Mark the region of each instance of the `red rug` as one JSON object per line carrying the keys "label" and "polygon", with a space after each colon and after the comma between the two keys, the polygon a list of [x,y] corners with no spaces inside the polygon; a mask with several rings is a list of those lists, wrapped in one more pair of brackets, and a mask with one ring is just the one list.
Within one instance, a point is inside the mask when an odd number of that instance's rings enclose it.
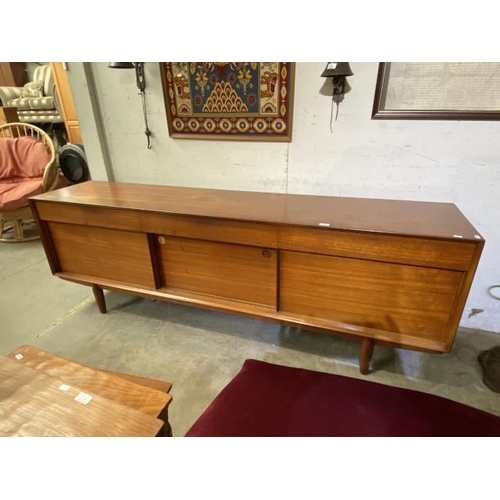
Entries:
{"label": "red rug", "polygon": [[251,359],[245,361],[241,370],[231,382],[226,386],[185,435],[191,437],[211,436],[226,437],[251,436],[255,437],[402,436],[500,436],[500,417],[441,397],[416,391],[388,386],[369,381],[297,368],[285,367]]}

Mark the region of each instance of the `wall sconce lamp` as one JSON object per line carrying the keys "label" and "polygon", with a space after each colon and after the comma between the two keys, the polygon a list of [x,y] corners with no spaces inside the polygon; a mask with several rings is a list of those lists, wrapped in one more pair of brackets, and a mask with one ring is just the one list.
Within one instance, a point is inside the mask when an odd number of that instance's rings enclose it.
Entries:
{"label": "wall sconce lamp", "polygon": [[[345,94],[351,89],[347,82],[346,77],[354,75],[348,62],[328,62],[325,69],[321,75],[321,77],[332,78],[333,89],[332,102],[332,116],[333,114],[333,103],[334,101],[337,107],[336,118],[337,121],[339,104],[343,101]],[[330,125],[331,127],[331,120]]]}
{"label": "wall sconce lamp", "polygon": [[146,86],[144,70],[144,62],[112,62],[108,64],[108,68],[117,69],[131,69],[135,68],[136,76],[136,83],[141,95],[145,126],[145,133],[147,137],[147,148],[151,149],[152,146],[151,141],[151,136],[152,134],[149,128],[147,118],[145,96],[145,90]]}

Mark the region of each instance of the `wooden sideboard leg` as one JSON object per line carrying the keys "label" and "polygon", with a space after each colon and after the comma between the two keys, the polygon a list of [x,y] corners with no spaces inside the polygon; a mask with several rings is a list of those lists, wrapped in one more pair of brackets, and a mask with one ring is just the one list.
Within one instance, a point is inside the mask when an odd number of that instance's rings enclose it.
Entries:
{"label": "wooden sideboard leg", "polygon": [[369,373],[369,367],[372,356],[375,343],[372,338],[364,337],[362,340],[360,351],[360,358],[359,362],[360,370],[361,374],[365,375]]}
{"label": "wooden sideboard leg", "polygon": [[93,284],[92,286],[92,290],[97,304],[100,312],[103,314],[107,312],[106,307],[105,299],[103,291],[98,285]]}

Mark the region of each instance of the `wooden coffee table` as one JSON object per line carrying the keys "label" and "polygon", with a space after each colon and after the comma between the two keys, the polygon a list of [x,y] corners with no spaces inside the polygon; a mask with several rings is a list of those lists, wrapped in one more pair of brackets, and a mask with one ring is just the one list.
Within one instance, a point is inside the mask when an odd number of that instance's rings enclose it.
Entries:
{"label": "wooden coffee table", "polygon": [[28,436],[139,436],[172,435],[168,417],[168,407],[172,399],[170,393],[172,383],[147,378],[95,369],[28,345],[23,345],[4,357],[0,357],[0,435]]}

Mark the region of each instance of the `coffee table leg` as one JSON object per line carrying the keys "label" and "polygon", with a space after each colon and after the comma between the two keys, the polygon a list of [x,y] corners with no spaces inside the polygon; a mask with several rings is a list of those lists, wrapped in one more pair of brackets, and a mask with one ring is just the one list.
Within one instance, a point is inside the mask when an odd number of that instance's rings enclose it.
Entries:
{"label": "coffee table leg", "polygon": [[165,407],[160,413],[158,416],[159,419],[164,421],[164,425],[161,430],[159,435],[163,437],[173,437],[173,435],[171,425],[169,422],[168,415],[168,407]]}
{"label": "coffee table leg", "polygon": [[164,428],[164,436],[167,437],[173,437],[172,429],[170,423],[168,422],[166,422]]}
{"label": "coffee table leg", "polygon": [[92,286],[92,290],[97,304],[100,312],[104,314],[105,312],[106,314],[106,306],[104,294],[102,288],[101,288],[97,285],[93,284]]}
{"label": "coffee table leg", "polygon": [[364,337],[361,344],[359,365],[361,374],[366,375],[369,371],[369,367],[372,356],[375,343],[373,339],[371,338]]}

